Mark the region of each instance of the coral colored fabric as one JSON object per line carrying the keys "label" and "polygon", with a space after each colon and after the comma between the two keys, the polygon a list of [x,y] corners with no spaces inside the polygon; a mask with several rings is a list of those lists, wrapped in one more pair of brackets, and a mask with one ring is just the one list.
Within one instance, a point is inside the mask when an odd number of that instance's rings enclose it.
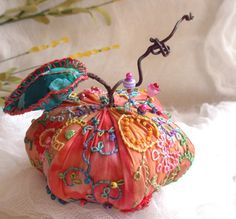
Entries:
{"label": "coral colored fabric", "polygon": [[[136,109],[132,107],[128,112],[118,109],[128,102],[124,92],[119,92],[115,94],[115,102],[118,107],[107,108],[106,106],[100,109],[81,116],[71,116],[78,113],[78,107],[87,106],[101,107],[100,99],[104,91],[93,89],[83,91],[83,98],[79,105],[72,101],[67,101],[57,108],[49,112],[44,113],[41,117],[34,121],[26,134],[26,148],[32,164],[44,174],[51,192],[58,198],[66,201],[75,200],[85,200],[89,202],[97,202],[103,204],[109,204],[121,210],[127,211],[131,211],[139,209],[146,205],[152,194],[155,190],[159,191],[160,187],[173,181],[175,181],[184,174],[191,164],[194,154],[194,148],[192,144],[185,134],[171,121],[168,115],[163,110],[158,100],[154,99],[153,104],[159,113],[152,113],[148,112],[143,116],[138,114]],[[138,91],[133,100],[142,102],[149,98],[145,91]],[[68,139],[64,136],[73,131],[73,136]],[[111,133],[115,134],[115,140],[110,140]],[[148,132],[152,132],[150,140]],[[167,137],[173,132],[172,137]],[[89,140],[94,133],[93,139]],[[153,142],[152,147],[148,146]],[[85,125],[80,125],[82,121]],[[103,145],[103,149],[98,147]],[[115,184],[114,189],[111,184]],[[125,134],[128,130],[129,134]],[[182,140],[185,140],[182,145]]]}

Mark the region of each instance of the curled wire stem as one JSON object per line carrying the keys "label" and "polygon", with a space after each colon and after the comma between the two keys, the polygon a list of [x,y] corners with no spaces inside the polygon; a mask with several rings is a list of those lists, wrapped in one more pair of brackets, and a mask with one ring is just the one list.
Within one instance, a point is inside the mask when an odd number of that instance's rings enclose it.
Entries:
{"label": "curled wire stem", "polygon": [[[149,46],[145,53],[141,56],[139,58],[137,62],[139,74],[139,80],[136,84],[136,88],[142,84],[143,80],[143,75],[141,67],[141,63],[143,59],[147,57],[150,53],[154,55],[162,54],[164,57],[168,56],[170,52],[170,47],[164,43],[170,39],[171,38],[172,38],[178,28],[179,24],[184,20],[189,21],[193,19],[194,18],[190,12],[189,15],[184,15],[175,25],[173,29],[169,35],[161,41],[157,38],[150,38],[150,42],[153,43],[151,46]],[[100,77],[93,73],[88,73],[88,77],[89,77],[95,80],[101,84],[106,88],[109,101],[109,106],[112,107],[114,106],[114,93],[119,86],[123,83],[123,80],[118,81],[112,88],[102,79]]]}
{"label": "curled wire stem", "polygon": [[136,87],[140,86],[142,84],[143,80],[143,75],[141,65],[142,60],[147,57],[150,53],[154,55],[158,55],[161,54],[165,57],[169,55],[170,51],[170,47],[164,43],[168,41],[168,40],[172,38],[179,26],[181,22],[185,20],[188,21],[192,20],[194,18],[192,14],[190,12],[188,15],[184,15],[175,25],[172,31],[171,32],[167,37],[160,41],[158,38],[150,38],[150,42],[153,43],[151,46],[149,46],[145,53],[141,56],[139,58],[137,62],[138,69],[139,75],[139,80],[136,84]]}
{"label": "curled wire stem", "polygon": [[101,78],[95,74],[93,73],[87,73],[88,77],[95,80],[101,84],[105,87],[108,93],[111,92],[111,87]]}
{"label": "curled wire stem", "polygon": [[107,96],[109,100],[109,106],[113,106],[114,104],[114,99],[113,95],[114,91],[112,91],[112,88],[101,78],[97,75],[93,73],[87,73],[88,77],[95,80],[101,84],[106,88],[107,92]]}

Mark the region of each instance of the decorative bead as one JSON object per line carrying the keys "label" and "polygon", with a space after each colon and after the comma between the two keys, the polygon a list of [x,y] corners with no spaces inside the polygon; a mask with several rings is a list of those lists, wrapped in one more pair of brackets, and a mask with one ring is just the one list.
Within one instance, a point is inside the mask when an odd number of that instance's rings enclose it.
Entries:
{"label": "decorative bead", "polygon": [[118,188],[118,186],[117,182],[111,182],[111,188],[113,189]]}
{"label": "decorative bead", "polygon": [[140,105],[137,110],[139,114],[144,115],[146,113],[147,109],[147,105],[145,104],[141,105]]}
{"label": "decorative bead", "polygon": [[85,114],[85,112],[84,112],[80,109],[79,109],[75,112],[76,116],[78,116],[79,117]]}
{"label": "decorative bead", "polygon": [[51,194],[51,191],[49,187],[47,186],[46,185],[46,190],[47,194]]}
{"label": "decorative bead", "polygon": [[129,129],[128,125],[127,127],[126,125],[124,128],[124,131],[128,131]]}
{"label": "decorative bead", "polygon": [[133,144],[137,141],[133,138],[130,140],[132,144]]}
{"label": "decorative bead", "polygon": [[127,89],[131,91],[135,88],[136,82],[134,78],[133,77],[132,72],[131,74],[130,72],[126,74],[126,77],[123,81],[123,86]]}
{"label": "decorative bead", "polygon": [[151,103],[155,101],[156,100],[152,97],[151,97],[148,99]]}
{"label": "decorative bead", "polygon": [[75,130],[69,130],[65,132],[65,138],[68,140],[72,138],[75,134],[76,133]]}
{"label": "decorative bead", "polygon": [[91,88],[92,90],[97,92],[101,92],[101,89],[95,86],[92,86]]}
{"label": "decorative bead", "polygon": [[142,111],[146,111],[147,110],[147,106],[148,105],[144,104],[140,106],[140,108]]}
{"label": "decorative bead", "polygon": [[95,124],[95,126],[99,124],[99,120],[97,118],[93,117],[91,121],[94,126]]}
{"label": "decorative bead", "polygon": [[137,171],[136,173],[135,171],[134,178],[137,182],[140,178],[141,176],[141,175],[139,171]]}
{"label": "decorative bead", "polygon": [[58,199],[58,202],[63,205],[67,204],[67,202],[61,199]]}
{"label": "decorative bead", "polygon": [[125,126],[129,126],[129,121],[125,121],[124,124]]}
{"label": "decorative bead", "polygon": [[92,112],[95,112],[97,109],[95,105],[90,105],[89,107]]}
{"label": "decorative bead", "polygon": [[105,105],[109,104],[109,99],[107,97],[103,96],[101,96],[100,99],[101,103]]}
{"label": "decorative bead", "polygon": [[110,203],[107,202],[103,204],[103,207],[107,209],[111,209],[113,205]]}
{"label": "decorative bead", "polygon": [[54,200],[56,199],[56,196],[53,194],[51,194],[51,199]]}
{"label": "decorative bead", "polygon": [[154,106],[151,110],[151,113],[157,113],[158,111]]}
{"label": "decorative bead", "polygon": [[85,184],[89,184],[91,182],[91,178],[87,177],[84,181]]}
{"label": "decorative bead", "polygon": [[79,95],[79,99],[82,100],[84,100],[86,96],[84,95],[86,94],[82,93]]}
{"label": "decorative bead", "polygon": [[109,138],[110,141],[115,141],[116,137],[117,136],[113,133],[110,133]]}
{"label": "decorative bead", "polygon": [[148,86],[148,94],[151,98],[152,97],[158,94],[160,90],[159,87],[160,86],[156,83],[150,83]]}
{"label": "decorative bead", "polygon": [[71,98],[76,98],[77,97],[77,93],[73,92],[68,96]]}

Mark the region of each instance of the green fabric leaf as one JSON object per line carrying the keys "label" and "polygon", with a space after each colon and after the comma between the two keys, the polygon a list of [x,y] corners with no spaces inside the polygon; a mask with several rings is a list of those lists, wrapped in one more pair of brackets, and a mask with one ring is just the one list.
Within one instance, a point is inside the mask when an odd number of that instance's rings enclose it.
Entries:
{"label": "green fabric leaf", "polygon": [[111,25],[111,18],[108,12],[104,9],[100,7],[96,8],[94,10],[101,14],[103,17],[107,25]]}
{"label": "green fabric leaf", "polygon": [[35,21],[45,24],[49,24],[50,20],[49,21],[48,17],[44,16],[39,16],[32,19],[36,20]]}

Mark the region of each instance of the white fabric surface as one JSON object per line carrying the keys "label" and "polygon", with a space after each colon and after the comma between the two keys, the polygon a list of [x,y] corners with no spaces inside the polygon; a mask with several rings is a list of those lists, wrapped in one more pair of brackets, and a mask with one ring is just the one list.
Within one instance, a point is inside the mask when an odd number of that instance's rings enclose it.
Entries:
{"label": "white fabric surface", "polygon": [[190,138],[196,147],[196,157],[190,170],[177,182],[162,188],[161,192],[155,195],[153,200],[148,208],[134,213],[121,213],[114,209],[108,210],[95,204],[88,204],[84,208],[80,207],[78,203],[73,203],[63,206],[56,202],[51,200],[45,190],[45,182],[42,177],[34,168],[30,166],[24,147],[23,140],[25,132],[30,123],[31,119],[35,118],[40,113],[30,113],[26,115],[13,117],[0,113],[0,212],[13,216],[28,216],[31,218],[90,218],[118,218],[131,219],[137,218],[158,219],[220,219],[224,218],[231,219],[236,219],[236,138],[235,134],[236,114],[236,102],[222,102],[216,106],[205,104],[201,107],[200,112],[185,113],[183,114],[174,111],[174,117],[184,122],[178,123]]}

